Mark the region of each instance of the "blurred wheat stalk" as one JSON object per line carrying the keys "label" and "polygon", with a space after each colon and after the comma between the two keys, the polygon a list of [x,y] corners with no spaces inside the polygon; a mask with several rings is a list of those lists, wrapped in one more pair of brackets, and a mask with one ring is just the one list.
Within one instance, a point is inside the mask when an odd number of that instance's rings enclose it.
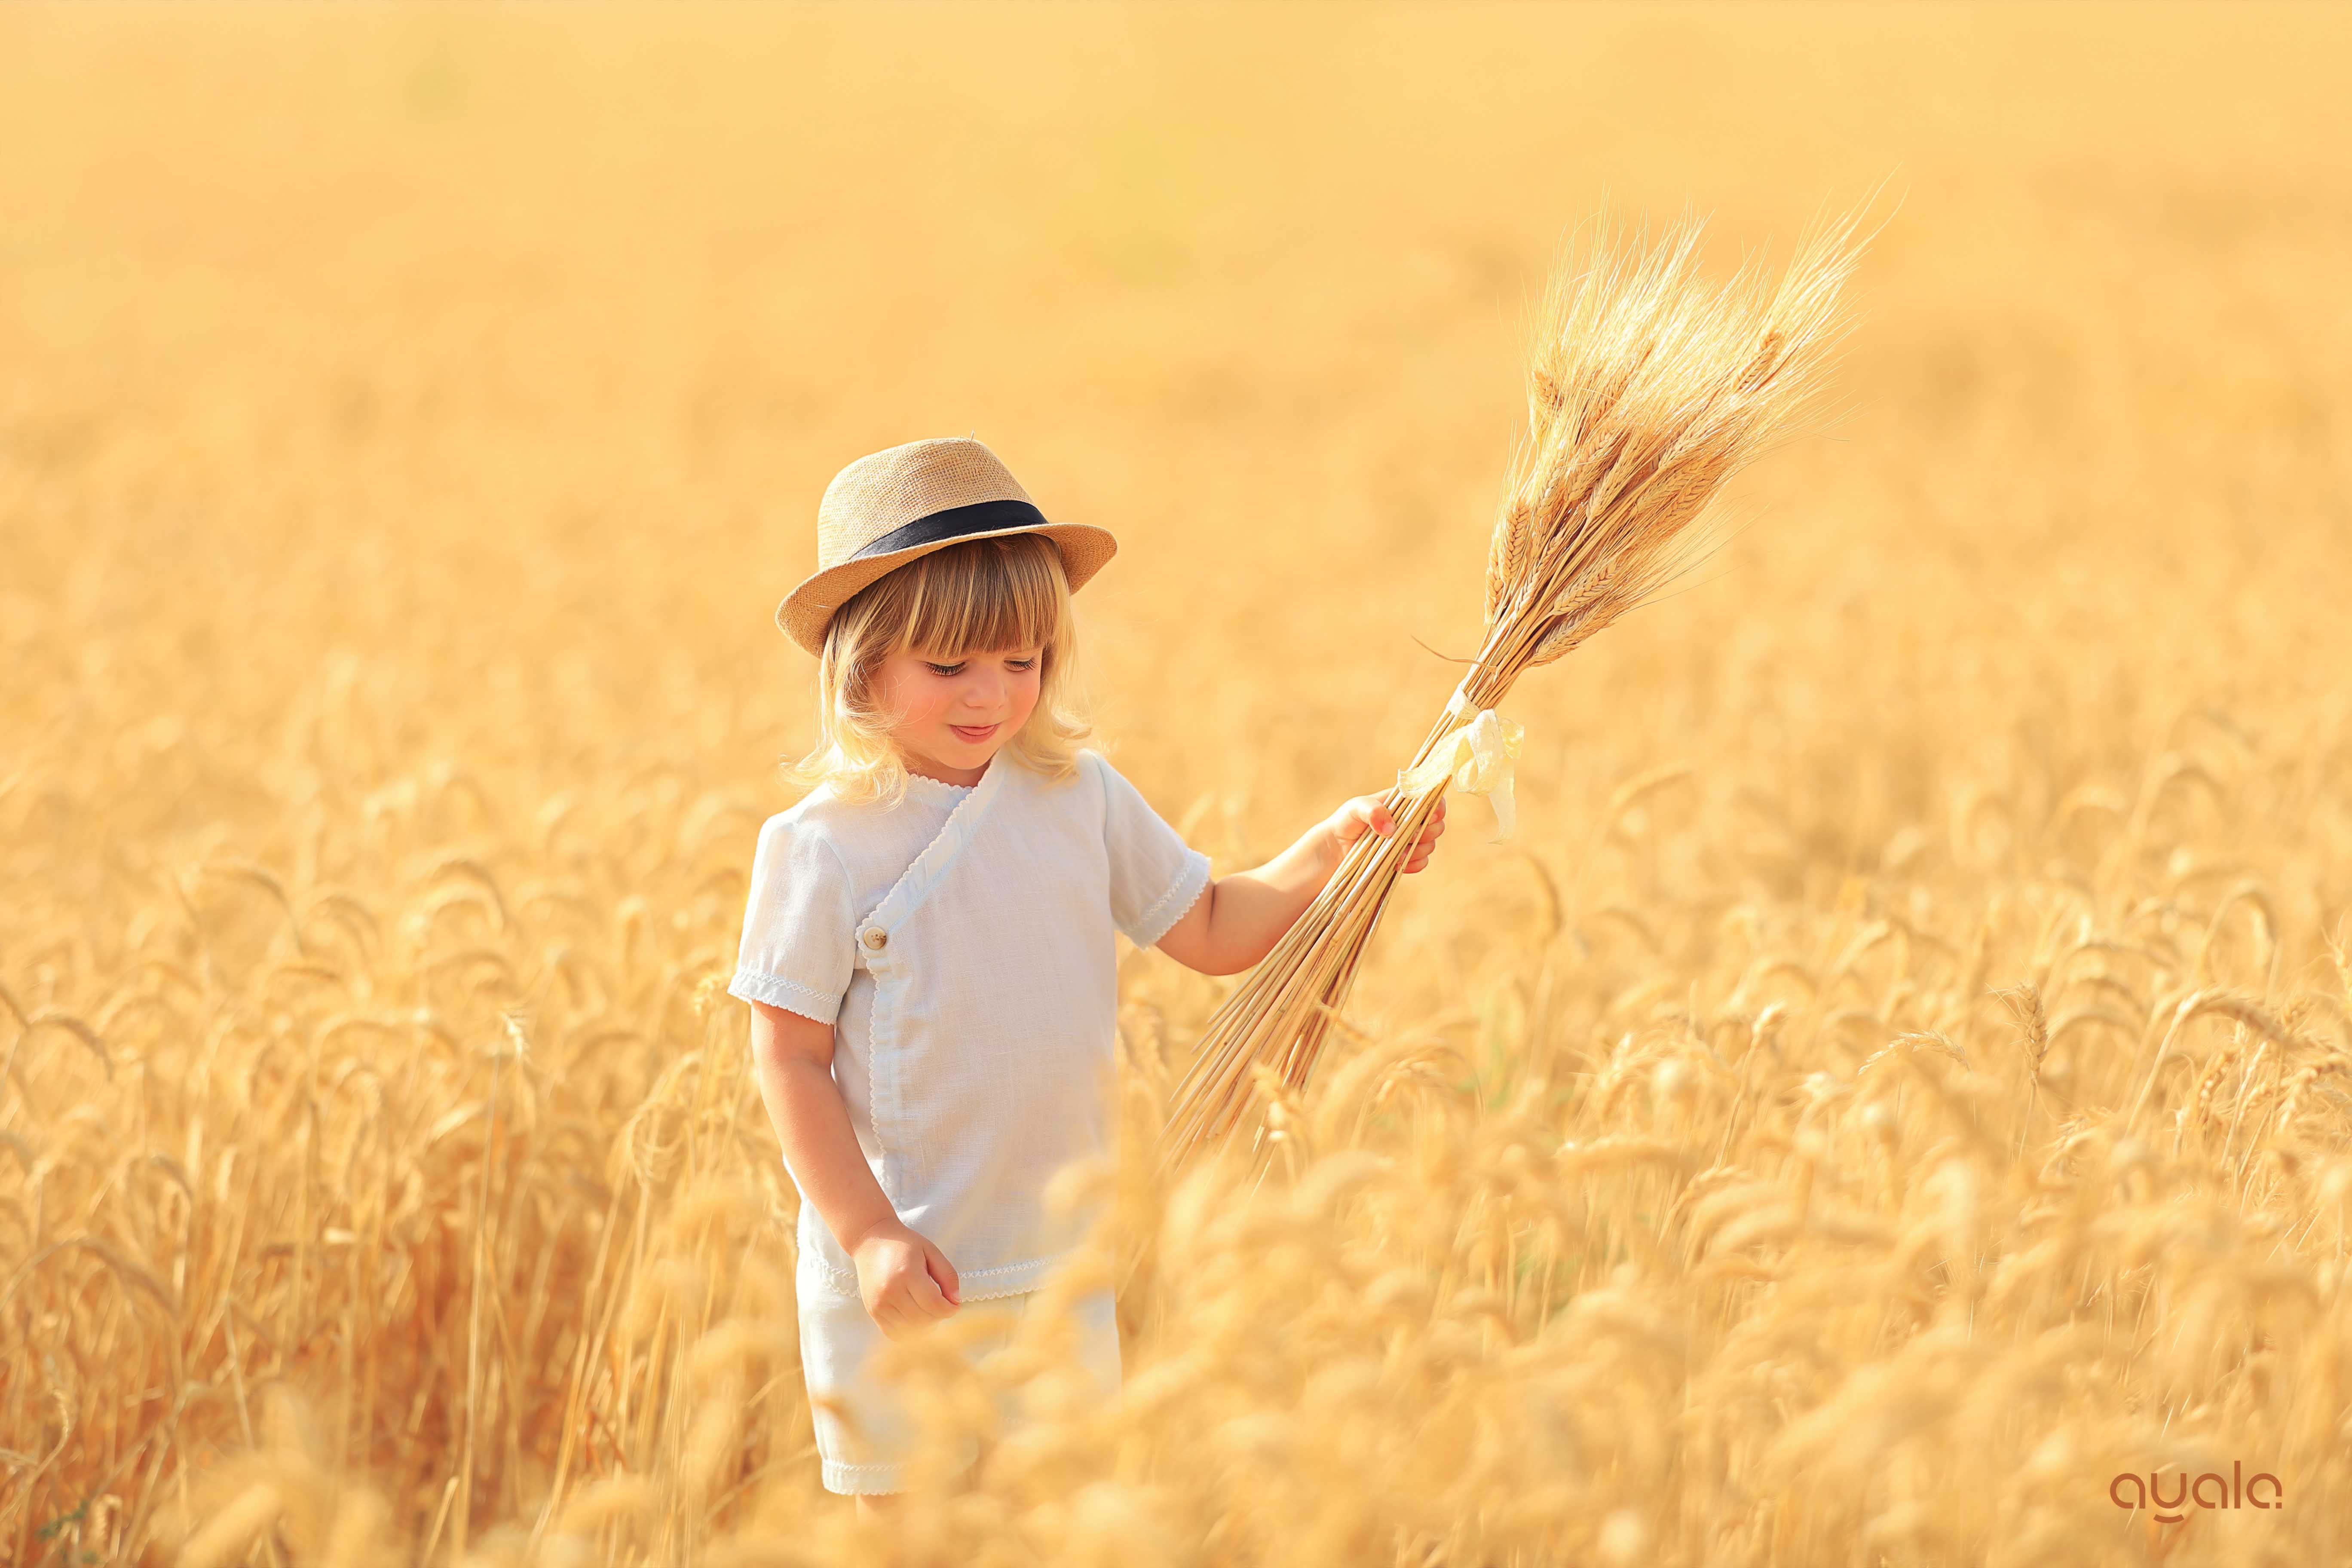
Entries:
{"label": "blurred wheat stalk", "polygon": [[1507,795],[1517,735],[1487,716],[1526,669],[1554,660],[1675,581],[1721,543],[1720,531],[1699,521],[1725,482],[1759,455],[1821,421],[1831,353],[1852,329],[1839,295],[1868,240],[1858,233],[1867,201],[1846,216],[1811,225],[1777,286],[1761,262],[1746,262],[1726,285],[1709,286],[1695,268],[1705,220],[1685,215],[1647,250],[1619,237],[1604,215],[1583,249],[1569,247],[1548,285],[1528,370],[1528,427],[1515,446],[1506,500],[1492,533],[1486,576],[1486,638],[1470,668],[1387,799],[1397,824],[1393,835],[1359,837],[1315,901],[1253,974],[1218,1007],[1175,1094],[1160,1153],[1171,1171],[1235,1130],[1255,1088],[1302,1089],[1349,989],[1409,851],[1450,783]]}

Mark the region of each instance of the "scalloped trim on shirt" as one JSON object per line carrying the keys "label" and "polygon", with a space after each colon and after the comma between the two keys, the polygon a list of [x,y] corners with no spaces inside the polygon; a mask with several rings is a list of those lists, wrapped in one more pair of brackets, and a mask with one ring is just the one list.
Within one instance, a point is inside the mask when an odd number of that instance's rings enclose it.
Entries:
{"label": "scalloped trim on shirt", "polygon": [[[1138,920],[1138,927],[1150,933],[1150,940],[1138,945],[1153,947],[1189,910],[1212,883],[1211,863],[1204,852],[1194,850],[1190,853],[1198,858],[1189,860],[1176,882]],[[1165,921],[1160,920],[1165,910]]]}
{"label": "scalloped trim on shirt", "polygon": [[818,1024],[834,1024],[841,1000],[793,981],[751,969],[738,970],[730,982],[730,994],[788,1010]]}

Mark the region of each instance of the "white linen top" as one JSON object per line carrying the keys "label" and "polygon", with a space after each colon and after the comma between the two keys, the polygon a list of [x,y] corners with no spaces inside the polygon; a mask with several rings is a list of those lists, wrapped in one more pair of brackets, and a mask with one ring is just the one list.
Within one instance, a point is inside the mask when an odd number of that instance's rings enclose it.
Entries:
{"label": "white linen top", "polygon": [[[1081,751],[1077,775],[1055,784],[1001,752],[971,787],[913,775],[898,805],[842,800],[823,785],[761,826],[731,994],[835,1025],[833,1072],[868,1165],[899,1218],[946,1253],[966,1300],[1034,1289],[1087,1237],[1100,1202],[1066,1215],[1048,1215],[1043,1194],[1056,1170],[1082,1157],[1117,1154],[1115,930],[1142,947],[1155,944],[1208,886],[1211,868],[1098,752]],[[802,1288],[856,1293],[855,1265],[812,1204],[803,1203],[798,1228]]]}

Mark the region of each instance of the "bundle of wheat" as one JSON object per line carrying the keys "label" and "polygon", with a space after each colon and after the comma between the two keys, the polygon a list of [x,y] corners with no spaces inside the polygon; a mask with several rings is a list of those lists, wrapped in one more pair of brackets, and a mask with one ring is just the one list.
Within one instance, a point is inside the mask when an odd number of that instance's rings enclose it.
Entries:
{"label": "bundle of wheat", "polygon": [[1254,973],[1220,1005],[1176,1094],[1161,1152],[1168,1169],[1234,1130],[1262,1077],[1303,1088],[1414,840],[1449,784],[1492,794],[1505,834],[1510,827],[1510,760],[1517,753],[1517,728],[1491,711],[1525,669],[1554,660],[1679,577],[1720,543],[1719,530],[1696,525],[1709,500],[1747,462],[1818,419],[1830,351],[1851,329],[1837,299],[1863,248],[1857,213],[1812,226],[1777,288],[1755,262],[1717,289],[1696,277],[1693,264],[1704,221],[1685,216],[1645,253],[1597,223],[1588,250],[1570,249],[1549,278],[1529,370],[1528,431],[1515,446],[1506,500],[1492,534],[1486,580],[1486,637],[1476,658],[1387,800],[1397,825],[1392,835],[1359,837],[1319,895]]}

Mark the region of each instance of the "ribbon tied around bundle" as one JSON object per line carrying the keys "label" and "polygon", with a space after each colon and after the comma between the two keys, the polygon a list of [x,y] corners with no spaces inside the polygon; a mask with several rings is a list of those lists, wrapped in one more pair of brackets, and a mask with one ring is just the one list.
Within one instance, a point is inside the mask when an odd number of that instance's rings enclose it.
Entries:
{"label": "ribbon tied around bundle", "polygon": [[[1513,763],[1523,752],[1523,726],[1487,709],[1480,709],[1469,723],[1446,734],[1429,756],[1414,767],[1398,772],[1398,786],[1407,794],[1419,794],[1451,780],[1452,786],[1465,793],[1486,795],[1498,828],[1491,842],[1502,842],[1513,837],[1516,820]],[[1464,704],[1457,690],[1455,702],[1449,705],[1448,713],[1457,712]]]}

